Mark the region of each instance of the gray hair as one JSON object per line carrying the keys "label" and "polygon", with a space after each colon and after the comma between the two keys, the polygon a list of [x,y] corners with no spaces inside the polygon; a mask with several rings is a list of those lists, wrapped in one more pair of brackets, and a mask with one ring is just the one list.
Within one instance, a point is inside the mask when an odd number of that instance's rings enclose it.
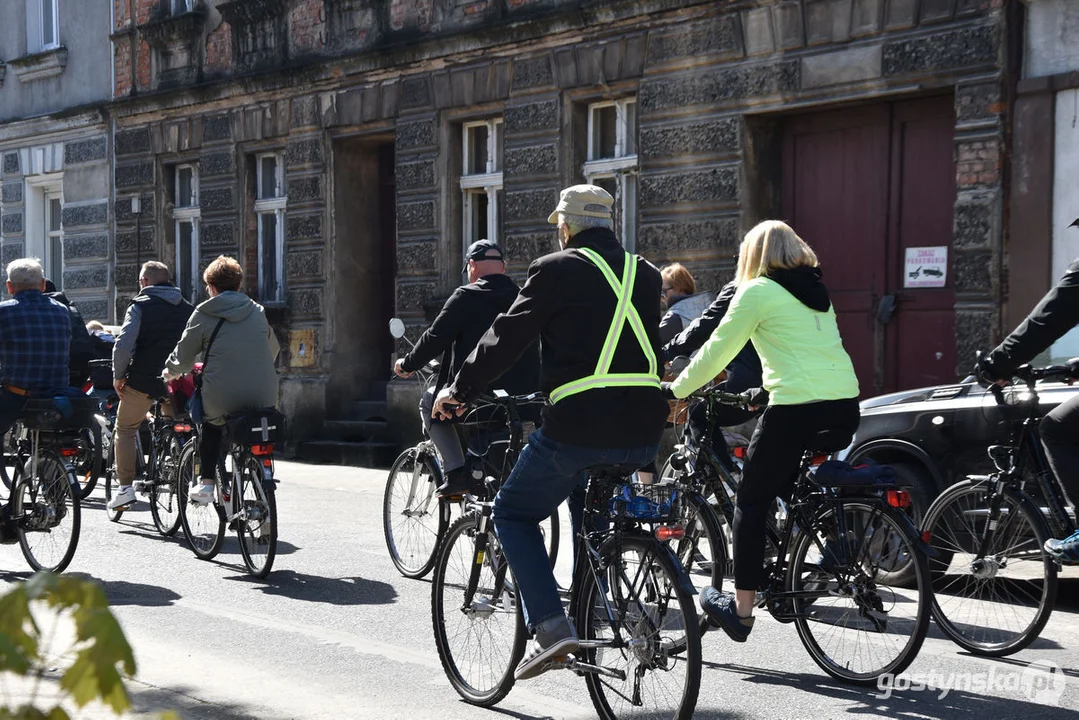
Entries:
{"label": "gray hair", "polygon": [[157,285],[163,283],[168,283],[170,280],[170,273],[168,268],[165,264],[155,261],[149,261],[144,263],[140,270],[140,278],[145,279],[149,285]]}
{"label": "gray hair", "polygon": [[594,228],[601,228],[609,230],[613,230],[612,218],[608,217],[604,218],[589,216],[575,215],[563,213],[559,213],[559,224],[563,223],[568,227],[571,238],[586,230]]}
{"label": "gray hair", "polygon": [[44,275],[41,261],[35,258],[20,258],[9,263],[7,267],[7,280],[12,284],[14,292],[30,289],[40,289],[44,280]]}

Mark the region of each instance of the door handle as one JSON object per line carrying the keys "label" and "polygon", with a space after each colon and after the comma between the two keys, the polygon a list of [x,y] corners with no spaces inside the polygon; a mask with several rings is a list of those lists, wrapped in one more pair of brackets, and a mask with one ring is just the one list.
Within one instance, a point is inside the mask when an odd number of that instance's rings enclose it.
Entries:
{"label": "door handle", "polygon": [[877,322],[883,325],[888,324],[894,315],[897,308],[897,296],[893,294],[889,294],[881,297],[878,304],[876,315]]}

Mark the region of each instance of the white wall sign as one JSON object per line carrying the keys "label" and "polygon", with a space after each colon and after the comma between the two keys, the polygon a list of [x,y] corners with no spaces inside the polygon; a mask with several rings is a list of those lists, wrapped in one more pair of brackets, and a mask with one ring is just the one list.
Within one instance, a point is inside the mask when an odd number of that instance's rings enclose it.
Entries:
{"label": "white wall sign", "polygon": [[945,287],[946,281],[948,247],[912,247],[906,249],[904,272],[904,288],[936,288]]}

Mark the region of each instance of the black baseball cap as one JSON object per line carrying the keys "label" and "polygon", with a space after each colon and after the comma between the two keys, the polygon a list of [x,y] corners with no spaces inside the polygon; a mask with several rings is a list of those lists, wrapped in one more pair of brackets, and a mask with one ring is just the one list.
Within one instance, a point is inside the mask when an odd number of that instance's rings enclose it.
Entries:
{"label": "black baseball cap", "polygon": [[496,242],[485,239],[481,239],[471,244],[468,248],[465,254],[465,266],[462,271],[467,271],[467,261],[497,260],[504,261],[503,252]]}

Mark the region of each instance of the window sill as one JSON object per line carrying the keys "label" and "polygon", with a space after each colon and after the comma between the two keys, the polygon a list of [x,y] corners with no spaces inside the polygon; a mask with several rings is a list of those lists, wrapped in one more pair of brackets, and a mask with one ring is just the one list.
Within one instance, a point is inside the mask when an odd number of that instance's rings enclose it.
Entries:
{"label": "window sill", "polygon": [[63,46],[11,60],[8,63],[21,83],[26,83],[59,75],[65,70],[67,58],[67,49]]}

